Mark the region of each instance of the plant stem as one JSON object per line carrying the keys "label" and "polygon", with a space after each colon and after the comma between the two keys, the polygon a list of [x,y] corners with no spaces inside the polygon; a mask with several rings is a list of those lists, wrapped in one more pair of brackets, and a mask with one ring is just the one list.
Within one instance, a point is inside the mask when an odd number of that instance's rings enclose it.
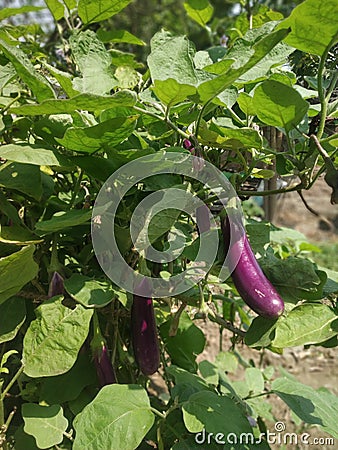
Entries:
{"label": "plant stem", "polygon": [[4,400],[6,395],[22,373],[24,369],[24,365],[22,365],[11,380],[3,391],[0,397],[0,402],[4,402],[2,401]]}
{"label": "plant stem", "polygon": [[246,334],[244,330],[239,329],[233,325],[232,324],[231,322],[225,320],[220,316],[215,313],[209,308],[208,318],[212,321],[216,323],[236,334],[244,338]]}
{"label": "plant stem", "polygon": [[81,182],[83,177],[83,172],[81,168],[75,185],[74,188],[69,205],[68,205],[70,210],[73,207],[76,200],[76,197],[79,191],[81,186]]}
{"label": "plant stem", "polygon": [[157,410],[156,408],[150,407],[150,410],[156,415],[162,418],[162,419],[166,419],[166,415]]}

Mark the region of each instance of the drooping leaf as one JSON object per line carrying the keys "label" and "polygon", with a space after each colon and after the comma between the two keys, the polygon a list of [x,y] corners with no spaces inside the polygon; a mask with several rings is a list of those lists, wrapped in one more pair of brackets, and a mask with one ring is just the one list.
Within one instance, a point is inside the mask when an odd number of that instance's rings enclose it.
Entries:
{"label": "drooping leaf", "polygon": [[337,428],[337,421],[338,407],[337,397],[327,390],[316,390],[291,378],[284,377],[275,379],[272,384],[272,391],[279,396],[299,418],[308,424],[313,424],[317,425],[322,429],[337,438],[338,437]]}
{"label": "drooping leaf", "polygon": [[305,303],[294,308],[284,317],[280,317],[276,325],[275,336],[271,344],[276,347],[281,348],[319,343],[327,340],[338,334],[338,328],[333,326],[333,321],[338,320],[338,316],[329,306],[319,303]]}
{"label": "drooping leaf", "polygon": [[89,221],[91,217],[91,210],[85,209],[79,210],[62,211],[55,213],[51,219],[44,221],[37,222],[35,228],[38,232],[47,234],[62,230],[65,228],[83,224]]}
{"label": "drooping leaf", "polygon": [[302,51],[318,55],[322,55],[326,48],[334,38],[338,41],[337,21],[338,23],[338,10],[336,0],[327,0],[324,2],[319,2],[316,0],[306,0],[292,10],[291,15],[279,24],[279,29],[291,27],[291,33],[285,38],[285,42],[294,47]]}
{"label": "drooping leaf", "polygon": [[170,78],[166,80],[155,80],[153,90],[158,98],[165,104],[169,106],[173,106],[186,100],[188,100],[188,97],[195,94],[196,90],[193,86],[185,84],[181,84],[174,79]]}
{"label": "drooping leaf", "polygon": [[133,450],[138,447],[142,440],[153,424],[154,420],[154,416],[150,409],[150,405],[148,396],[145,390],[139,385],[128,385],[117,384],[113,385],[108,385],[102,388],[92,402],[84,408],[82,412],[75,417],[74,426],[76,435],[73,447],[74,450],[92,450],[114,448],[128,450]]}
{"label": "drooping leaf", "polygon": [[55,150],[50,149],[41,147],[37,145],[16,144],[12,143],[12,144],[3,145],[0,149],[0,156],[5,159],[16,162],[41,166],[58,166],[67,165],[67,159]]}
{"label": "drooping leaf", "polygon": [[146,43],[126,30],[104,30],[101,28],[97,31],[97,35],[100,40],[105,43],[108,42],[116,42],[120,43],[121,42],[130,44],[135,45],[141,45],[142,47]]}
{"label": "drooping leaf", "polygon": [[75,89],[74,88],[72,83],[73,79],[73,75],[67,72],[64,72],[44,62],[44,66],[52,75],[58,82],[69,98],[74,97],[74,96],[79,94],[79,92]]}
{"label": "drooping leaf", "polygon": [[44,241],[40,238],[34,234],[28,229],[18,224],[14,224],[10,226],[0,226],[0,241],[9,244],[13,244],[23,246],[33,244],[38,244]]}
{"label": "drooping leaf", "polygon": [[53,89],[47,81],[41,74],[37,72],[32,63],[23,51],[16,46],[7,44],[4,40],[0,39],[0,47],[6,56],[11,62],[15,68],[17,75],[21,78],[24,83],[26,83],[33,92],[37,100],[40,102],[46,99],[54,98],[55,96]]}
{"label": "drooping leaf", "polygon": [[73,34],[69,41],[73,57],[81,73],[81,77],[73,79],[73,86],[77,91],[97,95],[104,95],[110,92],[116,86],[117,82],[113,74],[111,57],[108,51],[93,31],[89,30],[83,32]]}
{"label": "drooping leaf", "polygon": [[86,94],[80,94],[70,99],[51,100],[47,100],[38,105],[37,104],[25,105],[18,107],[13,107],[10,111],[16,114],[25,115],[37,115],[50,114],[71,113],[77,110],[96,111],[100,111],[118,106],[134,106],[137,100],[135,93],[127,90],[122,90],[111,96],[102,96],[85,93]]}
{"label": "drooping leaf", "polygon": [[23,298],[14,296],[6,300],[4,303],[0,304],[0,317],[6,319],[0,321],[0,344],[14,339],[20,328],[24,322],[26,318],[26,311],[25,302]]}
{"label": "drooping leaf", "polygon": [[98,124],[91,127],[79,128],[72,127],[67,129],[63,138],[55,138],[59,143],[68,149],[84,153],[92,153],[100,149],[105,145],[114,147],[130,136],[134,130],[136,125],[137,115],[126,117],[117,117]]}
{"label": "drooping leaf", "polygon": [[64,417],[62,407],[59,405],[43,406],[33,403],[24,403],[22,406],[22,415],[25,423],[24,427],[24,431],[35,438],[37,445],[40,449],[47,449],[55,445],[60,444],[63,440],[63,434],[66,430],[68,426],[68,420]]}
{"label": "drooping leaf", "polygon": [[245,343],[249,346],[256,348],[264,347],[268,347],[271,343],[275,334],[275,329],[277,325],[276,320],[271,320],[258,316],[252,322],[249,328],[246,333],[245,338]]}
{"label": "drooping leaf", "polygon": [[36,200],[40,200],[43,192],[42,187],[40,168],[31,164],[25,164],[8,161],[8,162],[0,166],[0,185],[10,190],[14,190],[33,198]]}
{"label": "drooping leaf", "polygon": [[80,274],[73,274],[71,277],[65,280],[64,285],[67,292],[78,302],[87,307],[101,307],[107,305],[115,296],[114,290],[112,289],[111,284],[107,281],[98,281],[82,275]]}
{"label": "drooping leaf", "polygon": [[187,0],[183,5],[189,17],[195,21],[201,26],[205,28],[207,23],[211,20],[213,13],[214,9],[212,5],[210,4],[208,0]]}
{"label": "drooping leaf", "polygon": [[261,121],[268,125],[282,127],[289,131],[301,121],[308,109],[309,105],[295,89],[277,81],[269,80],[264,82],[255,89],[253,100],[253,105],[257,112],[257,115]]}
{"label": "drooping leaf", "polygon": [[60,375],[68,371],[74,364],[77,358],[78,353],[88,334],[89,324],[93,311],[92,309],[85,309],[81,304],[72,309],[65,307],[62,303],[62,297],[54,297],[46,301],[35,310],[37,318],[31,322],[24,339],[23,354],[23,360],[25,367],[24,372],[31,377],[39,377]]}
{"label": "drooping leaf", "polygon": [[23,249],[6,257],[0,259],[0,304],[17,293],[24,286],[36,276],[38,272],[38,267],[33,258],[35,247],[32,245],[21,248]]}
{"label": "drooping leaf", "polygon": [[78,13],[80,17],[84,24],[99,22],[107,19],[117,14],[129,4],[132,0],[79,0],[78,7]]}

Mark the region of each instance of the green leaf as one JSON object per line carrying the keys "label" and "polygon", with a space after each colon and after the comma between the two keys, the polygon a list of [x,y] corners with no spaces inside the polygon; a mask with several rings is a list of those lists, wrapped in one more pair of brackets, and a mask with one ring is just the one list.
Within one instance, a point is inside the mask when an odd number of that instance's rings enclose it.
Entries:
{"label": "green leaf", "polygon": [[0,242],[11,244],[19,245],[24,246],[22,245],[38,244],[43,242],[44,240],[35,235],[26,228],[21,225],[14,224],[9,226],[0,226]]}
{"label": "green leaf", "polygon": [[67,16],[67,10],[65,4],[61,1],[63,0],[45,0],[45,2],[48,8],[56,21],[58,21],[64,17]]}
{"label": "green leaf", "polygon": [[337,397],[330,392],[325,390],[316,390],[291,378],[282,377],[273,381],[272,385],[272,389],[289,407],[304,423],[318,425],[324,431],[338,438],[337,427],[338,404]]}
{"label": "green leaf", "polygon": [[226,396],[222,396],[218,395],[213,392],[202,391],[191,395],[188,401],[183,404],[183,420],[189,432],[194,433],[200,432],[204,429],[209,433],[223,433],[226,437],[230,432],[238,436],[242,433],[251,433],[251,428],[247,419],[241,410],[233,400]]}
{"label": "green leaf", "polygon": [[73,86],[77,91],[97,95],[103,95],[108,93],[116,86],[117,82],[113,74],[111,57],[109,53],[93,31],[89,30],[83,32],[79,32],[72,35],[69,42],[73,57],[83,77],[73,79]]}
{"label": "green leaf", "polygon": [[79,305],[72,309],[65,307],[62,303],[62,297],[54,297],[46,301],[35,310],[37,318],[31,322],[24,338],[23,353],[23,360],[25,367],[24,372],[31,377],[40,377],[60,375],[68,371],[74,364],[77,358],[78,353],[88,334],[89,324],[94,310],[85,308]]}
{"label": "green leaf", "polygon": [[291,33],[286,37],[285,42],[294,47],[306,53],[316,54],[321,56],[329,44],[333,44],[332,39],[338,39],[337,25],[338,21],[338,10],[336,0],[327,0],[323,3],[316,0],[306,0],[293,9],[289,17],[280,23],[279,29],[291,27]]}
{"label": "green leaf", "polygon": [[131,135],[135,128],[138,115],[126,117],[116,117],[91,127],[79,128],[71,127],[67,129],[63,138],[55,138],[59,143],[68,149],[85,153],[92,153],[100,149],[105,146],[111,146],[113,147],[120,143]]}
{"label": "green leaf", "polygon": [[81,350],[75,363],[71,369],[65,373],[57,376],[49,377],[43,379],[40,393],[39,402],[46,402],[49,404],[61,403],[60,404],[74,400],[79,396],[81,392],[86,386],[97,384],[97,377],[94,365],[90,353],[82,352]]}
{"label": "green leaf", "polygon": [[267,319],[259,316],[254,318],[249,328],[246,333],[245,338],[245,343],[249,346],[255,348],[268,347],[271,343],[275,334],[274,330],[275,330],[278,321]]}
{"label": "green leaf", "polygon": [[99,22],[107,19],[117,14],[129,4],[132,0],[79,0],[78,7],[78,12],[79,16],[84,24]]}
{"label": "green leaf", "polygon": [[55,150],[44,148],[34,144],[30,145],[22,144],[9,144],[1,146],[0,151],[0,156],[5,159],[16,162],[41,166],[60,166],[67,165],[67,159]]}
{"label": "green leaf", "polygon": [[87,93],[78,95],[70,99],[60,100],[52,99],[54,100],[47,100],[38,105],[37,104],[25,105],[18,107],[14,107],[9,110],[13,113],[23,115],[39,115],[50,114],[71,113],[77,110],[94,111],[101,111],[118,106],[134,106],[137,100],[135,93],[127,90],[122,90],[111,96],[101,96]]}
{"label": "green leaf", "polygon": [[170,78],[166,80],[155,80],[153,90],[158,98],[165,104],[169,106],[172,106],[182,102],[189,99],[188,98],[196,93],[196,89],[193,86],[185,84],[181,84],[174,79]]}
{"label": "green leaf", "polygon": [[315,264],[308,260],[296,257],[290,257],[284,260],[280,260],[272,255],[260,259],[259,263],[266,275],[279,292],[285,301],[294,303],[300,300],[317,300],[323,298],[323,288],[327,278],[325,273],[317,270]]}
{"label": "green leaf", "polygon": [[338,330],[332,329],[332,324],[338,317],[332,309],[326,305],[319,303],[305,303],[294,308],[284,317],[279,317],[277,324],[274,338],[271,344],[275,347],[282,348],[303,345],[316,344],[328,340],[337,334]]}
{"label": "green leaf", "polygon": [[72,79],[73,81],[73,77],[70,73],[64,72],[50,65],[45,62],[43,62],[44,67],[51,73],[53,77],[57,80],[61,87],[67,95],[69,98],[74,97],[74,96],[79,94],[79,92],[73,88]]}
{"label": "green leaf", "polygon": [[219,352],[216,357],[214,363],[217,367],[219,371],[228,372],[234,373],[237,369],[238,365],[238,360],[234,353],[233,353],[229,351],[225,352]]}
{"label": "green leaf", "polygon": [[155,34],[151,40],[151,52],[147,60],[152,80],[166,80],[170,78],[175,80],[180,84],[194,86],[197,84],[197,78],[194,67],[193,58],[195,51],[191,43],[186,37],[180,36],[173,37],[169,32],[163,30]]}
{"label": "green leaf", "polygon": [[255,89],[253,100],[254,109],[256,109],[258,118],[265,124],[285,128],[288,132],[302,120],[308,109],[309,105],[296,90],[291,87],[277,81],[269,80],[264,82]]}
{"label": "green leaf", "polygon": [[60,444],[63,440],[63,434],[66,430],[68,426],[68,420],[64,417],[62,408],[60,405],[42,406],[32,403],[24,403],[22,406],[22,416],[25,423],[24,428],[25,432],[33,436],[36,440],[37,446],[41,449],[47,449],[55,445]]}
{"label": "green leaf", "polygon": [[0,47],[6,56],[11,62],[15,68],[18,76],[21,78],[24,83],[26,83],[33,92],[36,97],[36,99],[40,102],[46,99],[54,98],[55,96],[54,92],[52,88],[45,78],[39,73],[35,69],[33,65],[27,56],[18,47],[8,44],[4,41],[0,39]]}
{"label": "green leaf", "polygon": [[222,122],[219,118],[216,123],[211,123],[209,128],[207,128],[205,123],[201,123],[200,135],[202,142],[207,145],[213,145],[218,147],[231,149],[235,148],[239,149],[244,148],[261,148],[263,143],[261,135],[254,129],[245,127],[236,129],[232,128],[226,128],[222,126]]}
{"label": "green leaf", "polygon": [[23,324],[26,318],[26,313],[25,300],[21,297],[15,297],[15,296],[8,299],[4,303],[0,304],[0,317],[7,319],[0,321],[0,344],[10,341],[15,338],[19,330]]}
{"label": "green leaf", "polygon": [[78,302],[87,307],[102,307],[110,303],[115,296],[115,294],[110,282],[104,281],[97,281],[88,277],[78,274],[73,274],[70,278],[65,280],[64,285],[67,292]]}
{"label": "green leaf", "polygon": [[116,384],[103,387],[91,403],[85,407],[81,413],[77,415],[74,421],[74,426],[76,433],[73,450],[83,450],[112,449],[135,450],[154,423],[154,416],[150,409],[149,399],[146,391],[141,387],[137,385],[120,385]]}
{"label": "green leaf", "polygon": [[279,31],[274,31],[265,36],[253,44],[251,51],[251,56],[243,61],[243,65],[238,67],[238,63],[235,62],[235,68],[227,69],[225,72],[211,80],[206,81],[201,83],[198,88],[201,103],[206,103],[230,86],[242,75],[262,60],[281,40],[285,38],[289,31],[290,30],[277,30]]}
{"label": "green leaf", "polygon": [[24,432],[23,427],[24,429],[24,425],[22,423],[16,430],[14,434],[15,446],[15,450],[39,450],[37,446],[36,447],[36,442],[34,437]]}
{"label": "green leaf", "polygon": [[97,31],[97,35],[100,40],[105,43],[109,42],[126,43],[133,45],[142,45],[140,46],[146,45],[144,41],[143,41],[126,30],[104,30],[101,28]]}
{"label": "green leaf", "polygon": [[160,333],[165,345],[166,349],[171,357],[172,363],[190,372],[196,372],[197,368],[196,360],[196,356],[203,351],[205,344],[205,337],[202,331],[192,322],[187,313],[183,313],[180,318],[176,334],[175,336],[170,336],[169,332],[171,325],[171,320],[164,322],[160,327]]}
{"label": "green leaf", "polygon": [[180,403],[185,401],[194,393],[198,392],[202,390],[210,390],[210,386],[208,386],[207,381],[198,376],[172,364],[168,369],[168,374],[174,378],[174,383],[175,385],[172,392],[172,398],[177,397]]}
{"label": "green leaf", "polygon": [[203,27],[206,28],[206,24],[211,20],[213,13],[214,9],[212,5],[210,4],[208,0],[187,0],[183,5],[189,17]]}
{"label": "green leaf", "polygon": [[15,294],[30,281],[35,278],[38,272],[38,267],[33,258],[35,247],[32,245],[21,248],[23,249],[6,257],[0,259],[0,304]]}
{"label": "green leaf", "polygon": [[18,14],[25,14],[31,12],[35,12],[44,9],[44,7],[38,6],[37,6],[28,5],[17,8],[2,8],[0,12],[0,20],[3,20]]}
{"label": "green leaf", "polygon": [[24,164],[8,161],[8,162],[0,166],[0,185],[10,190],[12,189],[20,192],[36,200],[40,200],[43,192],[42,189],[41,175],[39,167],[29,164]]}
{"label": "green leaf", "polygon": [[261,370],[255,367],[250,367],[245,370],[245,380],[247,385],[249,389],[249,394],[258,394],[263,392],[264,388],[264,378],[262,373]]}
{"label": "green leaf", "polygon": [[36,223],[35,228],[38,232],[46,234],[51,233],[62,230],[65,228],[72,227],[86,223],[90,220],[92,211],[87,209],[83,209],[79,210],[61,211],[54,214],[53,217],[49,220],[38,222]]}
{"label": "green leaf", "polygon": [[219,380],[218,369],[216,365],[207,360],[204,360],[199,363],[198,368],[204,380],[209,384],[217,385]]}

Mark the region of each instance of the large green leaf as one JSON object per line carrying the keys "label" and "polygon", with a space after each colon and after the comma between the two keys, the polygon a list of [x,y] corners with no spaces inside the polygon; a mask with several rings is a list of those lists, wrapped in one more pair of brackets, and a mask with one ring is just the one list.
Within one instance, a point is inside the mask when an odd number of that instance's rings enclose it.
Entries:
{"label": "large green leaf", "polygon": [[103,30],[101,27],[96,33],[99,39],[103,42],[116,42],[120,43],[121,42],[130,44],[135,45],[145,45],[145,42],[143,41],[126,30],[117,30],[113,29],[107,30]]}
{"label": "large green leaf", "polygon": [[257,87],[255,90],[253,98],[253,105],[257,112],[258,117],[264,124],[285,128],[288,132],[299,123],[307,112],[309,105],[296,90],[289,86],[274,80],[267,80]]}
{"label": "large green leaf", "polygon": [[88,31],[77,33],[72,35],[69,41],[73,57],[83,77],[73,79],[73,86],[78,92],[89,93],[99,95],[104,95],[108,93],[117,85],[117,81],[113,74],[111,56],[101,41],[97,37],[93,31],[87,30]]}
{"label": "large green leaf", "polygon": [[58,82],[69,98],[73,97],[78,94],[80,93],[74,89],[73,86],[72,82],[73,78],[73,75],[67,72],[64,72],[44,62],[44,67],[48,69],[48,70]]}
{"label": "large green leaf", "polygon": [[26,313],[25,300],[21,297],[15,297],[15,296],[8,299],[4,303],[0,304],[0,317],[7,319],[5,320],[0,320],[0,344],[12,340],[16,335],[26,318]]}
{"label": "large green leaf", "polygon": [[171,357],[172,363],[175,364],[184,369],[191,372],[196,372],[197,368],[196,360],[196,356],[203,351],[205,344],[205,337],[202,331],[194,324],[186,313],[183,313],[180,318],[177,330],[174,336],[169,336],[170,329],[172,324],[170,319],[160,326],[160,333],[165,345],[167,351]]}
{"label": "large green leaf", "polygon": [[212,79],[201,83],[198,88],[201,103],[206,103],[211,100],[231,85],[242,75],[261,61],[281,40],[285,38],[289,31],[290,30],[278,30],[272,32],[255,42],[250,50],[250,56],[244,58],[242,65],[239,65],[241,61],[235,61],[234,68],[228,68],[227,60],[223,60],[226,64],[227,68],[224,73]]}
{"label": "large green leaf", "polygon": [[221,433],[226,437],[230,432],[238,436],[242,433],[251,433],[251,428],[249,422],[241,410],[234,401],[230,397],[217,395],[215,392],[202,391],[191,395],[188,401],[183,404],[183,418],[186,428],[192,433],[196,433],[201,432],[204,428],[207,432],[215,434]]}
{"label": "large green leaf", "polygon": [[37,145],[17,144],[8,144],[0,147],[0,156],[5,159],[16,162],[21,163],[31,164],[41,166],[56,166],[67,165],[67,159],[55,150],[44,148]]}
{"label": "large green leaf", "polygon": [[101,307],[107,305],[115,296],[114,290],[112,288],[110,283],[106,281],[98,281],[82,275],[80,274],[73,274],[70,278],[65,280],[64,285],[67,292],[78,302],[87,307]]}
{"label": "large green leaf", "polygon": [[196,93],[196,89],[193,86],[185,84],[181,84],[173,78],[170,78],[166,80],[155,80],[153,90],[158,98],[164,103],[169,106],[173,106],[184,101],[188,99],[188,97],[193,95]]}
{"label": "large green leaf", "polygon": [[84,24],[92,23],[102,21],[107,19],[115,15],[127,6],[132,0],[79,0],[78,7],[78,13]]}
{"label": "large green leaf", "polygon": [[301,420],[308,424],[313,424],[317,425],[338,439],[337,425],[338,409],[338,404],[337,397],[325,389],[316,390],[309,386],[303,384],[289,377],[275,379],[272,384],[272,389],[274,393],[278,395]]}
{"label": "large green leaf", "polygon": [[40,168],[34,165],[12,162],[8,161],[8,162],[0,166],[0,185],[10,190],[18,191],[35,199],[40,200],[43,192],[42,187]]}
{"label": "large green leaf", "polygon": [[45,2],[48,8],[56,21],[58,21],[63,18],[67,14],[67,10],[65,5],[67,2],[62,3],[62,0],[45,0]]}
{"label": "large green leaf", "polygon": [[127,385],[117,384],[103,387],[91,403],[85,407],[81,413],[77,415],[74,421],[74,426],[76,433],[73,450],[83,450],[114,449],[132,450],[136,449],[153,424],[154,420],[154,416],[150,409],[149,399],[146,391],[140,385]]}
{"label": "large green leaf", "polygon": [[18,292],[24,286],[36,276],[38,272],[38,267],[33,258],[35,247],[32,245],[21,248],[23,249],[6,257],[0,259],[0,304]]}
{"label": "large green leaf", "polygon": [[64,137],[60,139],[56,139],[59,143],[68,149],[84,153],[92,153],[100,149],[106,145],[114,147],[130,136],[134,130],[136,125],[137,115],[126,117],[116,117],[91,127],[81,128],[72,127],[67,129]]}
{"label": "large green leaf", "polygon": [[27,5],[17,8],[2,8],[0,11],[0,20],[3,20],[7,18],[12,17],[15,15],[21,14],[25,14],[31,12],[35,12],[44,9],[44,7],[38,6]]}
{"label": "large green leaf", "polygon": [[4,40],[0,39],[0,47],[6,56],[11,62],[15,68],[18,76],[26,83],[33,92],[37,100],[40,102],[46,99],[54,98],[55,96],[53,89],[44,77],[36,71],[30,60],[23,51],[16,46],[7,44]]}
{"label": "large green leaf", "polygon": [[66,430],[68,425],[68,420],[64,417],[61,405],[43,406],[33,403],[24,403],[22,406],[22,416],[25,423],[24,427],[24,431],[35,438],[37,445],[40,449],[47,449],[55,445],[60,444],[63,440],[63,434]]}
{"label": "large green leaf", "polygon": [[79,305],[72,309],[65,307],[62,303],[62,297],[54,297],[46,301],[35,310],[37,318],[31,322],[24,339],[23,354],[24,372],[31,377],[40,377],[60,375],[68,371],[74,364],[77,358],[78,353],[88,334],[89,324],[94,310],[85,308]]}
{"label": "large green leaf", "polygon": [[72,227],[86,223],[90,220],[92,211],[87,209],[83,209],[79,210],[62,211],[55,213],[51,219],[44,221],[38,222],[35,227],[38,232],[47,234],[62,230],[65,228]]}
{"label": "large green leaf", "polygon": [[194,69],[193,58],[195,50],[191,42],[186,37],[180,36],[173,37],[169,32],[163,30],[155,34],[151,40],[151,52],[148,58],[148,64],[152,80],[166,80],[170,78],[175,80],[180,84],[195,86],[198,80]]}
{"label": "large green leaf", "polygon": [[187,0],[183,5],[189,17],[195,21],[204,28],[206,25],[211,19],[213,14],[214,9],[212,5],[210,4],[208,0]]}
{"label": "large green leaf", "polygon": [[291,28],[291,33],[286,37],[285,42],[301,51],[319,55],[322,55],[328,45],[333,43],[333,39],[338,40],[338,31],[337,27],[338,19],[338,10],[336,0],[326,0],[323,2],[316,0],[306,0],[293,9],[289,17],[280,23],[279,28]]}
{"label": "large green leaf", "polygon": [[11,112],[22,115],[37,115],[50,114],[71,113],[77,110],[96,111],[100,111],[118,106],[134,106],[137,100],[136,94],[131,91],[126,90],[122,90],[111,96],[102,96],[86,93],[78,95],[69,99],[47,100],[38,105],[38,104],[25,105],[11,108]]}
{"label": "large green leaf", "polygon": [[[280,348],[320,343],[329,339],[338,334],[338,316],[331,308],[326,305],[319,303],[305,303],[294,308],[284,317],[279,317],[275,332],[275,336],[271,343],[275,347]],[[337,320],[335,327],[333,321]]]}

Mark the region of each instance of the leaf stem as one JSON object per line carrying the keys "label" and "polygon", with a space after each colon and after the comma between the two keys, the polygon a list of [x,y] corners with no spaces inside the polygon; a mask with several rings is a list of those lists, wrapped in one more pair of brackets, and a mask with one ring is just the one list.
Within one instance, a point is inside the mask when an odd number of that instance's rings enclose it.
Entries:
{"label": "leaf stem", "polygon": [[0,398],[0,402],[2,402],[5,398],[5,397],[11,388],[15,383],[19,377],[22,373],[24,369],[24,365],[22,365],[11,380],[6,387],[2,392]]}
{"label": "leaf stem", "polygon": [[156,408],[150,407],[150,410],[156,415],[162,418],[162,419],[166,419],[166,415],[157,410]]}

